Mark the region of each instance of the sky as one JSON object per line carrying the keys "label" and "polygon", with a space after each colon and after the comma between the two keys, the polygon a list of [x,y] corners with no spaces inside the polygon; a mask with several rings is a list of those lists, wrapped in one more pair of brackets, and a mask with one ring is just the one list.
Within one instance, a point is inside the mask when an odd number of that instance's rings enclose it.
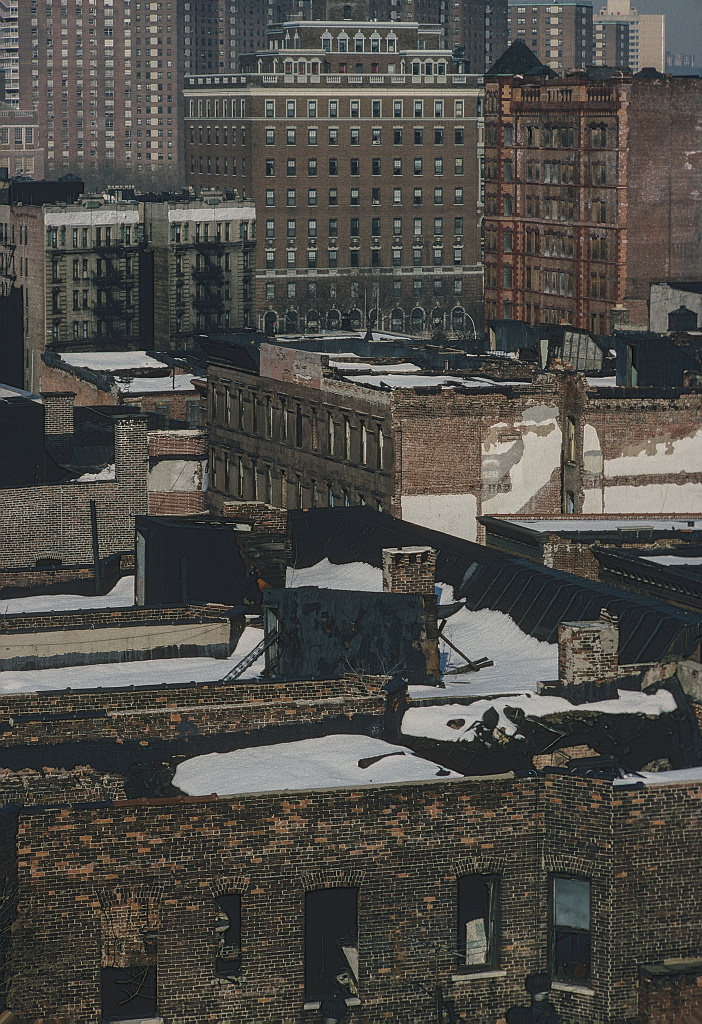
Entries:
{"label": "sky", "polygon": [[[697,65],[702,64],[702,0],[632,0],[632,4],[641,14],[661,13],[666,15],[666,49],[675,53],[694,53],[697,58]],[[600,4],[595,0],[592,7],[597,9]]]}

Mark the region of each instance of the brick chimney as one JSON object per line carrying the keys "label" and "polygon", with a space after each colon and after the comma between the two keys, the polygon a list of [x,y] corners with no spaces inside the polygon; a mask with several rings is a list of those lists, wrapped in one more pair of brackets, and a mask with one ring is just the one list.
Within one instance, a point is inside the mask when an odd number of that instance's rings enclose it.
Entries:
{"label": "brick chimney", "polygon": [[45,444],[48,451],[59,463],[68,461],[71,457],[74,438],[74,426],[73,411],[75,394],[71,392],[45,392],[41,395],[44,407],[44,424]]}
{"label": "brick chimney", "polygon": [[435,595],[436,551],[429,547],[383,548],[382,557],[383,579],[383,588],[385,592]]}
{"label": "brick chimney", "polygon": [[384,548],[382,552],[383,591],[399,594],[413,594],[421,597],[423,608],[423,630],[421,642],[428,674],[438,680],[440,679],[435,583],[436,569],[436,551],[429,547]]}
{"label": "brick chimney", "polygon": [[610,698],[616,696],[615,682],[618,677],[618,648],[619,640],[618,619],[603,608],[599,620],[582,622],[563,622],[559,624],[558,635],[559,657],[559,692],[574,703],[582,703]]}

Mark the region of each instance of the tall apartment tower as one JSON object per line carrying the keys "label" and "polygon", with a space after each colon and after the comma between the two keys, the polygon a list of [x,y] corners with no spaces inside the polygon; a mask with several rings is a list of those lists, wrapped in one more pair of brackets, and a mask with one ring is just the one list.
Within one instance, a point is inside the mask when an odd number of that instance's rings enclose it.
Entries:
{"label": "tall apartment tower", "polygon": [[377,324],[396,330],[462,332],[468,318],[480,317],[482,280],[480,246],[479,93],[478,76],[467,76],[443,46],[441,28],[413,23],[342,20],[288,22],[271,28],[268,49],[243,61],[243,75],[195,76],[186,81],[186,177],[191,185],[229,187],[254,200],[257,209],[256,290],[260,322],[268,331]]}
{"label": "tall apartment tower", "polygon": [[275,0],[256,0],[255,4],[247,0],[201,0],[186,6],[184,25],[183,69],[186,74],[232,71],[238,70],[238,63],[242,55],[260,50],[264,47],[268,25],[276,19],[279,5]]}
{"label": "tall apartment tower", "polygon": [[515,43],[486,79],[485,118],[485,317],[540,322],[563,322],[598,333],[608,332],[614,307],[626,307],[631,323],[647,324],[650,282],[656,280],[699,280],[702,275],[702,214],[697,196],[702,163],[691,153],[702,130],[702,79],[591,70],[555,77],[520,43]]}
{"label": "tall apartment tower", "polygon": [[0,98],[13,107],[19,107],[19,39],[18,8],[19,0],[0,0],[0,69],[4,76],[4,95]]}
{"label": "tall apartment tower", "polygon": [[513,41],[519,39],[533,51],[541,62],[558,71],[586,67],[593,63],[593,10],[591,0],[578,0],[554,5],[548,0],[532,0],[530,4],[510,2],[508,10],[509,38]]}
{"label": "tall apartment tower", "polygon": [[630,30],[629,23],[624,21],[605,21],[595,18],[593,27],[594,41],[594,54],[593,65],[598,66],[626,68],[630,66]]}
{"label": "tall apartment tower", "polygon": [[20,102],[23,109],[37,108],[41,130],[46,134],[46,173],[60,175],[70,171],[83,176],[91,184],[101,185],[123,179],[146,182],[157,177],[160,187],[179,184],[182,170],[181,119],[183,29],[185,0],[105,0],[95,5],[86,3],[50,4],[36,0],[24,0],[19,9]]}
{"label": "tall apartment tower", "polygon": [[631,4],[631,0],[606,0],[606,4],[594,18],[596,27],[614,24],[622,24],[628,26],[629,42],[628,65],[635,74],[645,68],[653,68],[660,72],[665,72],[665,14],[640,14]]}

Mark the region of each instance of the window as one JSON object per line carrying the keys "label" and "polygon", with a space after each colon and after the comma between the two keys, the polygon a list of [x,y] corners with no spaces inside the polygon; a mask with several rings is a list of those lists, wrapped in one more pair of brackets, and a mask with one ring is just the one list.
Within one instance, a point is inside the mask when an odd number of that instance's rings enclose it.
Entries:
{"label": "window", "polygon": [[422,205],[422,187],[416,187],[413,191],[413,205],[417,206],[418,205]]}
{"label": "window", "polygon": [[338,218],[329,218],[329,228],[328,233],[329,237],[338,237]]}
{"label": "window", "polygon": [[288,158],[286,164],[286,170],[287,176],[296,176],[296,158]]}
{"label": "window", "polygon": [[434,187],[434,205],[443,205],[443,187]]}
{"label": "window", "polygon": [[461,127],[456,127],[454,130],[454,141],[456,145],[464,145],[464,129]]}
{"label": "window", "polygon": [[308,161],[308,176],[317,176],[317,158],[309,158]]}
{"label": "window", "polygon": [[334,145],[334,146],[338,145],[338,128],[329,128],[329,145]]}
{"label": "window", "polygon": [[382,109],[382,100],[372,100],[372,118],[380,118]]}
{"label": "window", "polygon": [[371,172],[373,176],[379,176],[381,173],[381,162],[380,158],[373,158],[371,161]]}
{"label": "window", "polygon": [[266,117],[275,117],[275,100],[265,100],[265,113]]}
{"label": "window", "polygon": [[566,461],[570,463],[575,463],[576,457],[576,427],[575,420],[569,416],[567,418],[566,456]]}
{"label": "window", "polygon": [[437,156],[434,160],[434,171],[435,175],[443,175],[443,158]]}
{"label": "window", "polygon": [[270,219],[265,221],[265,238],[275,238],[275,221],[272,219]]}
{"label": "window", "polygon": [[352,188],[350,191],[350,205],[356,206],[360,205],[360,190],[357,188]]}
{"label": "window", "polygon": [[317,118],[317,100],[308,100],[308,118]]}
{"label": "window", "polygon": [[371,203],[375,206],[380,205],[381,201],[381,191],[379,187],[374,187],[371,191]]}
{"label": "window", "polygon": [[275,145],[275,131],[272,127],[268,129],[266,129],[265,136],[265,141],[266,145]]}
{"label": "window", "polygon": [[380,217],[372,217],[371,220],[371,234],[375,237],[380,236],[381,232],[381,221]]}
{"label": "window", "polygon": [[275,204],[274,194],[274,190],[266,190],[265,197],[265,205],[268,207],[273,207]]}
{"label": "window", "polygon": [[329,189],[328,202],[328,206],[334,206],[338,205],[338,189]]}
{"label": "window", "polygon": [[457,907],[457,945],[461,966],[470,971],[497,966],[499,962],[499,876],[491,875],[473,874],[458,878]]}
{"label": "window", "polygon": [[414,100],[414,117],[423,117],[423,100]]}
{"label": "window", "polygon": [[308,206],[313,207],[317,206],[317,189],[308,189]]}
{"label": "window", "polygon": [[393,205],[402,205],[402,188],[393,188]]}
{"label": "window", "polygon": [[296,100],[286,100],[286,116],[289,118],[294,118],[296,115]]}
{"label": "window", "polygon": [[352,128],[350,131],[350,143],[352,146],[356,146],[360,145],[360,129],[356,128]]}
{"label": "window", "polygon": [[460,175],[464,173],[464,157],[455,157],[455,174]]}
{"label": "window", "polygon": [[329,100],[329,118],[338,118],[338,100]]}
{"label": "window", "polygon": [[135,965],[121,968],[109,967],[103,968],[101,973],[102,1019],[126,1020],[136,1018],[152,1018],[157,1016],[156,965]]}
{"label": "window", "polygon": [[590,979],[591,939],[590,884],[587,880],[562,876],[552,876],[551,922],[551,967],[554,977],[560,980],[580,982]]}
{"label": "window", "polygon": [[273,158],[267,158],[265,162],[265,176],[275,176],[275,162]]}
{"label": "window", "polygon": [[454,190],[454,205],[463,205],[463,187],[456,187]]}
{"label": "window", "polygon": [[290,146],[296,145],[296,128],[286,129],[286,144]]}
{"label": "window", "polygon": [[423,167],[422,158],[415,158],[413,164],[413,170],[415,175],[422,175],[423,171]]}
{"label": "window", "polygon": [[296,207],[296,189],[288,189],[286,193],[286,207]]}
{"label": "window", "polygon": [[352,158],[350,161],[350,174],[353,176],[359,176],[360,172],[360,160],[356,158]]}
{"label": "window", "polygon": [[423,145],[423,128],[414,128],[414,145]]}
{"label": "window", "polygon": [[287,222],[287,227],[286,234],[288,238],[296,238],[296,220],[290,218]]}
{"label": "window", "polygon": [[398,118],[402,118],[403,114],[403,100],[393,100],[393,117]]}
{"label": "window", "polygon": [[329,158],[329,176],[338,176],[338,160],[335,158]]}
{"label": "window", "polygon": [[354,118],[360,117],[360,100],[350,100],[350,116]]}
{"label": "window", "polygon": [[317,128],[308,128],[308,145],[313,146],[317,145]]}
{"label": "window", "polygon": [[413,233],[415,237],[421,237],[422,233],[422,217],[415,217],[413,223]]}
{"label": "window", "polygon": [[359,218],[351,218],[350,223],[350,237],[359,237],[360,231],[360,222]]}
{"label": "window", "polygon": [[241,969],[241,897],[239,893],[230,893],[214,898],[218,911],[215,923],[215,932],[217,943],[215,970],[215,976],[231,980],[237,977]]}
{"label": "window", "polygon": [[335,451],[335,424],[331,413],[327,413],[327,451],[330,456],[333,456]]}

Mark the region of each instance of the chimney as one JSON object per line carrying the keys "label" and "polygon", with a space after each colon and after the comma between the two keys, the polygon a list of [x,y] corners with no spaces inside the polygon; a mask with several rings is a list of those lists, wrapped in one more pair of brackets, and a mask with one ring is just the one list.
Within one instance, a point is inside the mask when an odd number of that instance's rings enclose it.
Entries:
{"label": "chimney", "polygon": [[41,395],[44,407],[44,423],[45,445],[50,454],[59,463],[68,461],[71,457],[73,447],[74,431],[73,411],[75,394],[71,392],[46,392]]}
{"label": "chimney", "polygon": [[440,680],[438,637],[435,584],[436,568],[436,551],[429,547],[384,548],[382,552],[383,591],[398,594],[418,595],[422,599],[423,613],[423,629],[421,643],[428,675]]}
{"label": "chimney", "polygon": [[558,631],[559,663],[559,693],[576,704],[616,697],[616,681],[618,677],[618,646],[619,640],[618,619],[603,608],[597,621],[560,623]]}
{"label": "chimney", "polygon": [[383,581],[383,590],[387,592],[430,595],[435,597],[436,551],[429,547],[383,548],[382,557]]}

